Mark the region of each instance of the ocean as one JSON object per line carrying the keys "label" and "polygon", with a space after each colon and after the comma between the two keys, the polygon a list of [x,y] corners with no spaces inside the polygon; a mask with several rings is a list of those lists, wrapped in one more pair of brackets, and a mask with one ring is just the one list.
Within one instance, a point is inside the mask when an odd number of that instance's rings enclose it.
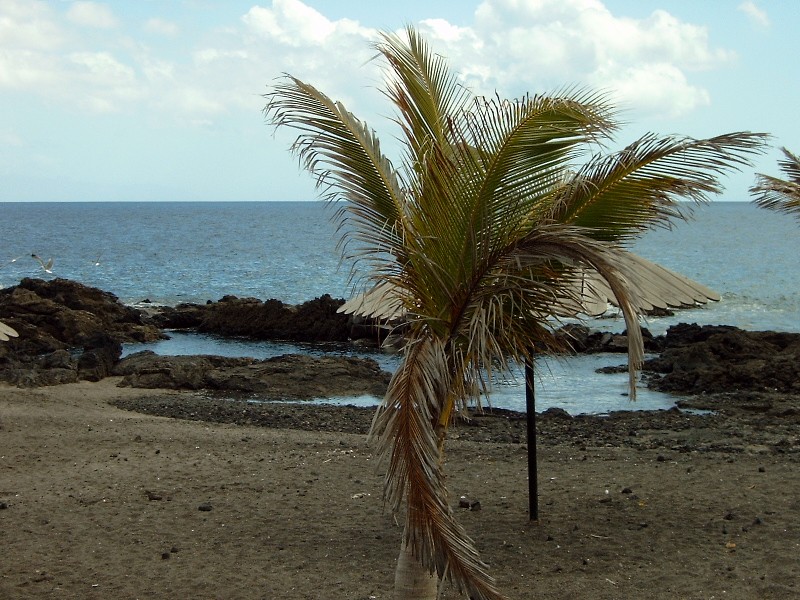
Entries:
{"label": "ocean", "polygon": [[[302,202],[184,203],[1,203],[3,230],[0,240],[0,288],[16,285],[22,277],[67,278],[114,293],[124,302],[135,305],[145,301],[168,305],[184,302],[203,303],[230,295],[301,303],[327,293],[336,298],[349,298],[355,291],[349,264],[341,262],[331,207],[317,201]],[[714,202],[696,209],[694,219],[670,229],[649,231],[632,248],[642,256],[696,280],[720,293],[722,300],[704,307],[676,312],[675,316],[649,319],[643,324],[654,334],[663,334],[670,325],[681,322],[733,325],[748,330],[800,331],[800,224],[791,217],[759,209],[747,202]],[[595,374],[596,368],[625,362],[618,354],[542,360],[537,366],[537,411],[556,406],[572,413],[606,413],[613,410],[670,408],[677,398],[640,387],[636,403],[628,399],[626,375]],[[266,357],[289,352],[320,352],[317,348],[243,340],[232,340],[175,332],[169,341],[125,347],[126,354],[146,347],[162,354],[214,354]],[[489,400],[493,406],[524,411],[524,388],[520,372],[498,382]],[[625,329],[621,317],[591,320],[590,327],[611,331]],[[373,405],[377,398],[326,399],[325,401]],[[389,371],[397,365],[397,356],[373,354]],[[45,273],[30,254],[53,260],[52,273]]]}

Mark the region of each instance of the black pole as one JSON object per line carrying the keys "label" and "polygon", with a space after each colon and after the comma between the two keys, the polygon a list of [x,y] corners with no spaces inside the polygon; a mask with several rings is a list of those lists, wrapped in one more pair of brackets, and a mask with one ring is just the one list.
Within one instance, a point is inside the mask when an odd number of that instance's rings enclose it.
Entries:
{"label": "black pole", "polygon": [[527,432],[528,461],[529,505],[529,517],[531,521],[538,521],[538,490],[536,444],[536,423],[535,404],[534,381],[534,370],[533,357],[525,361]]}

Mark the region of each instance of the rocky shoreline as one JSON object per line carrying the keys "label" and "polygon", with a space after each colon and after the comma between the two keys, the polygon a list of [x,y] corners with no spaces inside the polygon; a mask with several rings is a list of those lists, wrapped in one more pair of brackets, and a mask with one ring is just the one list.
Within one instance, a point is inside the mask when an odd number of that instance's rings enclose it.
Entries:
{"label": "rocky shoreline", "polygon": [[[793,461],[800,461],[800,413],[797,396],[769,393],[715,394],[678,400],[678,407],[669,410],[649,411],[618,411],[606,416],[590,415],[572,415],[557,409],[550,409],[536,416],[537,444],[544,447],[571,446],[579,450],[589,447],[611,447],[658,451],[666,456],[697,452],[720,452],[732,455],[747,453],[781,455]],[[206,392],[183,392],[179,394],[146,394],[139,397],[126,397],[112,402],[116,407],[141,413],[187,420],[264,427],[367,435],[375,410],[371,408],[319,404],[258,402]],[[527,444],[526,414],[502,409],[486,408],[459,420],[449,433],[449,439],[500,444]]]}
{"label": "rocky shoreline", "polygon": [[[378,347],[386,333],[379,323],[358,321],[336,312],[343,302],[325,295],[296,307],[277,301],[225,297],[217,302],[141,309],[123,305],[113,294],[68,280],[23,279],[18,286],[0,290],[0,318],[21,333],[18,337],[0,345],[0,381],[20,387],[36,387],[121,376],[120,385],[139,388],[199,391],[180,402],[158,402],[150,395],[139,403],[128,401],[126,408],[168,416],[226,422],[294,426],[352,432],[366,432],[372,411],[350,408],[339,410],[324,406],[250,404],[247,399],[257,394],[260,399],[301,400],[324,397],[370,394],[381,397],[391,376],[370,359],[327,355],[320,358],[302,355],[288,355],[265,360],[208,356],[159,356],[147,351],[121,358],[123,343],[153,341],[167,337],[170,329],[258,339],[343,344],[357,348]],[[730,439],[736,441],[736,423],[744,419],[775,423],[777,428],[750,442],[797,449],[797,438],[790,429],[800,421],[800,333],[748,332],[733,327],[679,324],[658,338],[645,333],[648,352],[656,356],[645,363],[643,380],[648,387],[681,396],[678,407],[711,412],[731,422]],[[542,427],[585,444],[599,435],[625,445],[655,444],[651,436],[632,435],[631,431],[701,429],[710,417],[664,410],[654,423],[652,413],[623,412],[626,424],[616,429],[613,417],[597,422],[598,417],[571,417],[560,410],[542,414]],[[524,438],[524,418],[508,411],[487,411],[485,416],[475,415],[462,433],[470,438],[513,442]],[[628,343],[624,334],[596,333],[577,325],[562,330],[576,352],[624,352]],[[661,436],[659,447],[681,447],[680,436]]]}

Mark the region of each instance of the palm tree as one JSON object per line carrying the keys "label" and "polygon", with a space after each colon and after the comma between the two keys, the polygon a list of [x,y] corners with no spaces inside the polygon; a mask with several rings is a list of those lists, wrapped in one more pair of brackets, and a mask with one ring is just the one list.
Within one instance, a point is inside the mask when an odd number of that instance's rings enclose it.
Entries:
{"label": "palm tree", "polygon": [[758,173],[756,183],[749,191],[755,196],[755,203],[763,208],[789,213],[800,219],[800,159],[786,148],[782,148],[784,159],[778,163],[788,180],[773,177]]}
{"label": "palm tree", "polygon": [[647,135],[617,153],[592,156],[582,165],[576,161],[616,131],[615,111],[601,94],[569,88],[550,96],[528,96],[515,100],[473,97],[410,26],[404,35],[384,33],[375,47],[388,64],[385,95],[395,104],[404,152],[397,168],[383,153],[376,133],[342,106],[306,82],[286,74],[266,95],[265,117],[277,127],[289,126],[299,133],[291,149],[324,189],[325,198],[339,201],[335,217],[342,228],[342,254],[368,273],[365,283],[387,291],[406,318],[404,356],[374,417],[371,432],[386,463],[385,495],[392,509],[404,515],[405,523],[395,581],[396,598],[434,598],[438,580],[448,580],[474,600],[502,598],[474,545],[451,511],[443,471],[445,437],[454,416],[486,391],[494,369],[504,371],[531,358],[532,354],[563,350],[552,334],[558,307],[581,302],[576,281],[589,269],[607,284],[628,325],[631,381],[643,355],[637,308],[637,290],[629,282],[634,274],[624,246],[648,227],[669,225],[673,219],[687,217],[690,209],[676,200],[702,201],[720,190],[719,175],[748,163],[748,155],[763,146],[762,134],[738,133],[702,140]]}

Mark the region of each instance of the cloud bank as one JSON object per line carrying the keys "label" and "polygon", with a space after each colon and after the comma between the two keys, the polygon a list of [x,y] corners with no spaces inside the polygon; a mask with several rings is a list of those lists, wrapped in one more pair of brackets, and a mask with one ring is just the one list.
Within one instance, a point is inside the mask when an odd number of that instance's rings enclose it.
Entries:
{"label": "cloud bank", "polygon": [[[160,2],[143,4],[153,14],[130,16],[115,13],[109,5],[96,2],[51,3],[26,0],[0,0],[0,92],[36,92],[44,100],[100,113],[147,111],[205,126],[233,112],[260,110],[265,86],[285,71],[302,78],[345,103],[358,114],[377,114],[383,105],[378,94],[364,94],[365,89],[379,85],[380,77],[371,46],[379,32],[352,19],[331,19],[299,0],[273,0],[271,4],[257,5],[222,26],[188,30],[159,13]],[[662,9],[638,19],[613,14],[600,0],[485,0],[476,7],[468,25],[460,27],[440,19],[423,20],[416,24],[474,92],[515,96],[528,92],[551,92],[571,84],[607,91],[620,105],[647,116],[668,118],[686,114],[711,102],[707,90],[693,81],[694,72],[720,68],[735,59],[733,53],[711,45],[706,27],[684,22]],[[766,23],[766,16],[750,1],[739,8],[755,19]]]}

